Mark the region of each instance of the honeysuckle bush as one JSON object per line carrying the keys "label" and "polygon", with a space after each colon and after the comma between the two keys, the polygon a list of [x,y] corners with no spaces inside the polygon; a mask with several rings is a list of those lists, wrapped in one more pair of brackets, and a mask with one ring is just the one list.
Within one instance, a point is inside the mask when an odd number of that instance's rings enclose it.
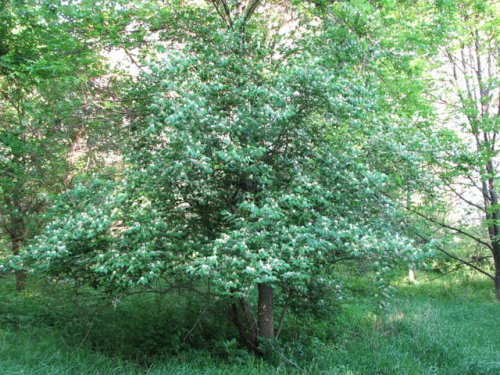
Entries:
{"label": "honeysuckle bush", "polygon": [[[108,184],[88,183],[66,193],[54,212],[52,221],[24,255],[24,263],[55,276],[74,279],[115,291],[150,285],[161,278],[172,284],[189,282],[195,288],[202,279],[216,298],[251,300],[257,285],[265,284],[274,289],[281,301],[310,304],[305,296],[314,291],[337,293],[339,286],[335,281],[335,264],[341,261],[364,265],[382,286],[385,272],[394,264],[416,261],[421,251],[399,232],[399,215],[385,193],[396,189],[390,172],[387,149],[405,151],[403,144],[396,145],[387,130],[397,128],[396,117],[379,113],[384,98],[370,72],[371,47],[341,23],[311,25],[284,36],[273,35],[252,25],[225,29],[214,17],[183,35],[183,43],[168,51],[168,56],[154,59],[131,93],[135,116],[130,125],[130,139],[125,151],[125,170],[121,179]],[[361,65],[353,55],[364,59]]]}

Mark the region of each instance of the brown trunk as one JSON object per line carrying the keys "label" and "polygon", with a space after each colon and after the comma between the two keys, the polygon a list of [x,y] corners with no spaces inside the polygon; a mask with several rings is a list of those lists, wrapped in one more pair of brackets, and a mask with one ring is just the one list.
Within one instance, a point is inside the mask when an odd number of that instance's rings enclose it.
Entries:
{"label": "brown trunk", "polygon": [[500,273],[498,270],[496,273],[495,282],[496,298],[499,302],[500,300]]}
{"label": "brown trunk", "polygon": [[[500,219],[498,211],[496,210],[491,214],[487,214],[487,220],[493,221],[494,223],[488,227],[491,245],[491,249],[494,260],[494,264],[495,274],[494,280],[496,293],[496,297],[500,302],[500,243],[498,239],[500,235],[500,229],[497,223],[498,223]],[[496,194],[492,194],[493,199],[492,200],[495,207],[498,207],[498,199],[496,198]]]}
{"label": "brown trunk", "polygon": [[[485,215],[485,219],[488,224],[488,231],[491,247],[490,247],[494,260],[495,275],[494,279],[496,299],[500,301],[500,241],[499,243],[500,229],[498,224],[500,221],[500,212],[498,208],[499,203],[497,194],[495,188],[495,183],[494,179],[490,178],[482,181],[482,188],[483,200]],[[486,164],[486,171],[493,176],[494,173],[494,169],[492,160],[488,160]]]}
{"label": "brown trunk", "polygon": [[259,336],[266,339],[274,339],[274,330],[273,307],[273,287],[266,283],[258,284],[258,326]]}
{"label": "brown trunk", "polygon": [[243,298],[241,299],[240,300],[240,306],[241,306],[247,327],[248,334],[251,341],[252,342],[256,344],[258,343],[257,334],[257,323],[253,314],[252,313],[252,308],[250,304]]}
{"label": "brown trunk", "polygon": [[258,354],[260,354],[258,347],[258,343],[256,337],[254,338],[251,334],[249,335],[245,326],[240,319],[240,315],[238,311],[237,303],[231,303],[231,311],[232,319],[238,331],[239,336],[241,344],[245,346],[252,351]]}
{"label": "brown trunk", "polygon": [[495,284],[496,298],[499,302],[500,300],[500,250],[497,242],[495,247],[494,245],[493,251],[495,270],[495,277],[494,282]]}

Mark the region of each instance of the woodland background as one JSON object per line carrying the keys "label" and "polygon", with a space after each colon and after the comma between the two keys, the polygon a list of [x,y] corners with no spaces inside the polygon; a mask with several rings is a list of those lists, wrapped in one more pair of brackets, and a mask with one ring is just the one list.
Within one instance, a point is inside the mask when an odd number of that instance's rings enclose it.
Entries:
{"label": "woodland background", "polygon": [[0,373],[9,374],[288,374],[500,374],[500,207],[498,202],[499,60],[499,5],[492,1],[462,0],[395,1],[391,0],[308,1],[236,0],[109,0],[1,0],[0,13]]}

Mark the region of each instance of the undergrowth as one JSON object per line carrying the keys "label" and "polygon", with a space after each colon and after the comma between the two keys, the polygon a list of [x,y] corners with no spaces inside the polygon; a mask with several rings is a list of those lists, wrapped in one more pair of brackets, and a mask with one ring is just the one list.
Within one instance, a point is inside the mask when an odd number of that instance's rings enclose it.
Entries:
{"label": "undergrowth", "polygon": [[49,284],[33,278],[25,292],[15,294],[13,283],[9,278],[0,279],[0,374],[232,374],[472,374],[500,374],[500,329],[498,323],[500,304],[494,301],[491,283],[474,273],[461,271],[449,275],[421,274],[417,284],[408,284],[403,276],[395,282],[393,295],[382,304],[368,283],[357,275],[344,276],[343,283],[354,286],[351,293],[346,293],[344,299],[334,302],[328,313],[289,316],[281,340],[272,345],[271,355],[265,360],[255,357],[239,346],[223,305],[208,308],[204,301],[185,293],[162,296],[139,294],[114,302],[104,295],[87,290],[77,293],[70,286]]}

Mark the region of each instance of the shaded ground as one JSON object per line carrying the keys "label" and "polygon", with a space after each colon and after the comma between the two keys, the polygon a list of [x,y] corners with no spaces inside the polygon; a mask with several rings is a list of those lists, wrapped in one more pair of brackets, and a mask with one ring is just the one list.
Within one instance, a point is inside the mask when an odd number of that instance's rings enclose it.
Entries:
{"label": "shaded ground", "polygon": [[[346,300],[335,313],[335,318],[326,323],[318,322],[315,326],[323,340],[309,340],[303,356],[295,347],[296,358],[279,351],[272,366],[239,350],[234,343],[226,342],[224,357],[202,350],[194,350],[176,355],[158,357],[147,364],[117,355],[112,356],[101,354],[109,351],[106,346],[128,338],[125,332],[115,333],[116,326],[99,336],[91,321],[79,320],[72,304],[53,306],[62,296],[47,297],[31,289],[21,296],[14,295],[10,279],[0,279],[0,374],[187,374],[290,374],[294,373],[327,374],[500,374],[500,303],[495,302],[490,282],[466,274],[456,274],[430,281],[421,281],[416,285],[409,285],[402,281],[396,285],[395,296],[384,310],[373,310],[375,298],[362,293]],[[137,308],[126,318],[132,320]],[[118,315],[107,319],[121,319]]]}

